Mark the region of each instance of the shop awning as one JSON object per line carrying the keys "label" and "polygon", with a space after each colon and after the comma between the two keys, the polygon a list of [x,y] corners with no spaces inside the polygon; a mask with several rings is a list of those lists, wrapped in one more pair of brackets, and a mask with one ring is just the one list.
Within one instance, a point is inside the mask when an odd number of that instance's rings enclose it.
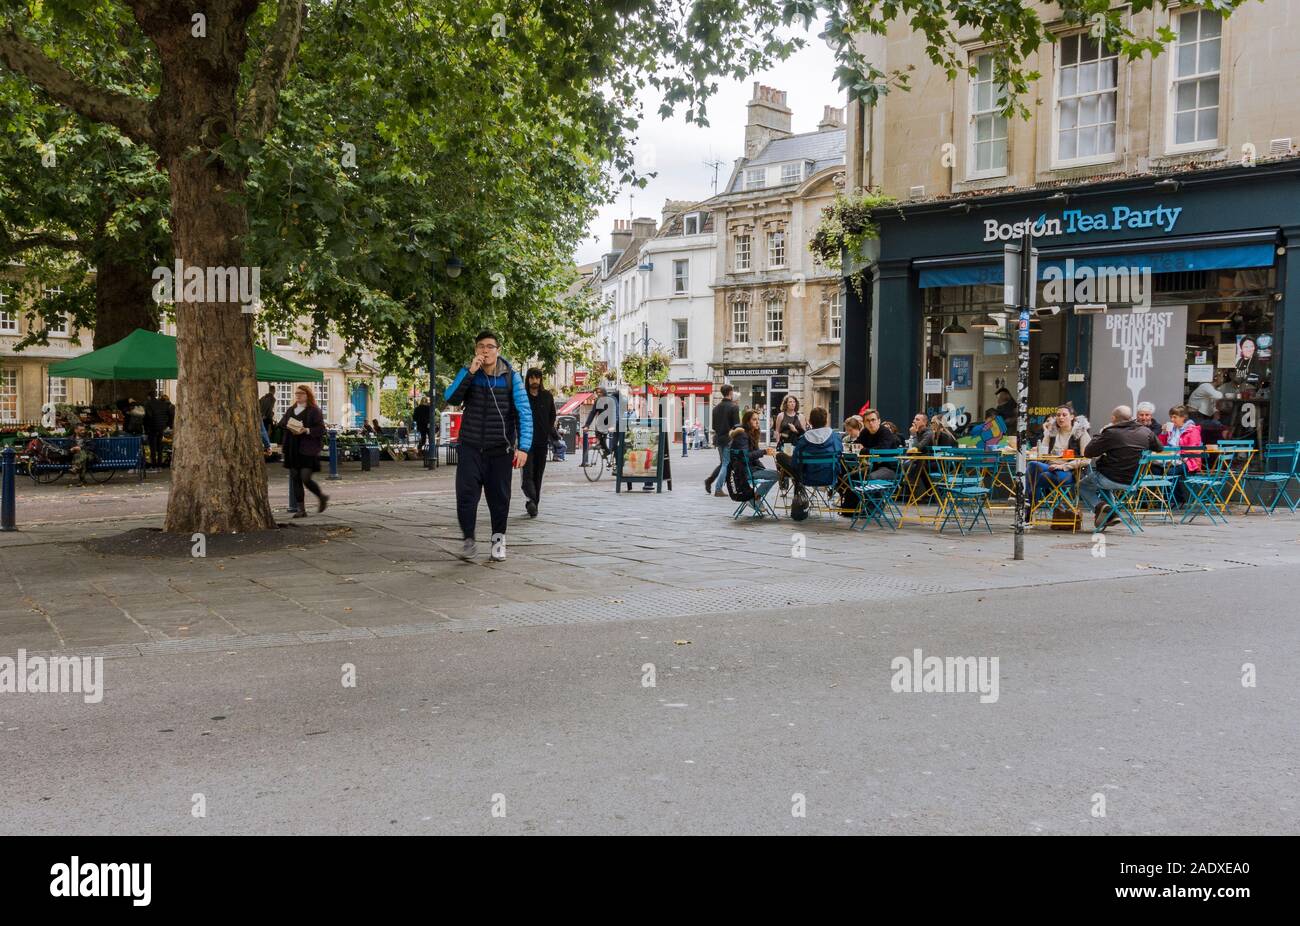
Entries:
{"label": "shop awning", "polygon": [[[1225,244],[1215,247],[1185,247],[1163,250],[1126,250],[1114,247],[1105,253],[1092,246],[1075,250],[1053,249],[1058,254],[1065,251],[1076,269],[1087,267],[1092,269],[1133,270],[1149,269],[1153,274],[1224,269],[1247,269],[1273,266],[1275,260],[1273,234],[1267,233],[1270,240],[1247,243]],[[1000,255],[977,256],[959,260],[927,259],[914,262],[919,271],[919,288],[977,285],[1001,285],[1003,281],[1003,265]],[[1038,279],[1044,279],[1048,267],[1066,271],[1066,259],[1040,249]]]}
{"label": "shop awning", "polygon": [[557,415],[567,415],[571,414],[591,397],[595,393],[589,392],[584,392],[577,394],[565,402],[557,411]]}
{"label": "shop awning", "polygon": [[[137,329],[120,341],[96,351],[50,365],[49,376],[102,380],[175,380],[177,373],[176,338],[156,332]],[[255,346],[254,353],[257,380],[263,382],[322,382],[324,377],[321,371],[287,360]]]}

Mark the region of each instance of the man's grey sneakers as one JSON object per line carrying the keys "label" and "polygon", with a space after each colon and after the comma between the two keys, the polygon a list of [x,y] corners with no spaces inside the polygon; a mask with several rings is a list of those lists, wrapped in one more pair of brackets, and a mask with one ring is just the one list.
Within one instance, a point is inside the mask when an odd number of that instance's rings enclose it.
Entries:
{"label": "man's grey sneakers", "polygon": [[499,562],[506,560],[505,536],[502,532],[492,535],[492,541],[490,560]]}
{"label": "man's grey sneakers", "polygon": [[474,538],[464,538],[461,552],[458,554],[460,558],[468,562],[473,560],[477,552],[476,541]]}

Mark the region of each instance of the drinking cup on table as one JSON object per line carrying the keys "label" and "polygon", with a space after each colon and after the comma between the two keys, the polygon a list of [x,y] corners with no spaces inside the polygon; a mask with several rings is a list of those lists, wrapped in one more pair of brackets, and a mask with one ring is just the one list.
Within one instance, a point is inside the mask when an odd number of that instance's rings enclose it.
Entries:
{"label": "drinking cup on table", "polygon": [[1074,458],[1075,454],[1074,450],[1070,448],[1066,448],[1062,453],[1062,459],[1068,460]]}

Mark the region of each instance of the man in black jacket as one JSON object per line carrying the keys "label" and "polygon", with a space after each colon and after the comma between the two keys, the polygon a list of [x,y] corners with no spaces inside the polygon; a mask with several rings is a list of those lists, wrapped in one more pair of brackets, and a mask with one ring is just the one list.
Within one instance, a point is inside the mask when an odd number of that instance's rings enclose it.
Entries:
{"label": "man in black jacket", "polygon": [[721,388],[722,399],[712,411],[711,423],[714,434],[715,447],[718,449],[720,464],[705,481],[706,492],[712,491],[715,480],[719,488],[714,494],[718,496],[725,496],[729,442],[729,435],[733,429],[739,426],[740,418],[738,405],[732,400],[733,388],[731,384],[724,384]]}
{"label": "man in black jacket", "polygon": [[259,408],[264,426],[269,431],[275,422],[274,414],[276,403],[276,394],[275,387],[273,384],[268,386],[267,392],[259,398]]}
{"label": "man in black jacket", "polygon": [[547,459],[547,450],[555,434],[556,407],[552,394],[542,386],[543,373],[539,368],[529,368],[525,377],[525,386],[533,419],[533,449],[522,471],[522,488],[527,500],[525,506],[529,517],[536,517],[540,498],[540,488]]}
{"label": "man in black jacket", "polygon": [[150,461],[155,468],[162,468],[162,440],[164,432],[174,424],[174,407],[167,397],[154,392],[145,404],[144,428],[150,449]]}
{"label": "man in black jacket", "polygon": [[417,451],[423,451],[429,438],[432,409],[430,397],[425,396],[413,411],[413,422],[418,435]]}
{"label": "man in black jacket", "polygon": [[1160,452],[1164,449],[1154,434],[1135,420],[1131,408],[1121,405],[1112,411],[1111,424],[1090,440],[1084,451],[1085,456],[1095,461],[1093,469],[1079,481],[1079,495],[1081,508],[1091,507],[1094,513],[1094,532],[1101,532],[1120,519],[1112,509],[1103,520],[1101,490],[1122,491],[1132,483],[1144,451]]}

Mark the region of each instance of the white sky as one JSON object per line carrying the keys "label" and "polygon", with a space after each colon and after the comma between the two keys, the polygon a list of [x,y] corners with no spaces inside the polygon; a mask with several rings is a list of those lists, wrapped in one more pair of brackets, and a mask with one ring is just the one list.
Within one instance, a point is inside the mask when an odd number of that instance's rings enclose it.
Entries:
{"label": "white sky", "polygon": [[659,221],[665,199],[701,200],[713,195],[713,170],[705,161],[723,161],[716,174],[719,190],[726,183],[735,159],[743,154],[744,129],[754,80],[787,92],[787,105],[793,110],[792,131],[796,133],[815,131],[825,105],[844,106],[844,97],[832,75],[836,64],[832,50],[816,37],[817,26],[805,35],[809,45],[773,69],[742,81],[719,82],[719,90],[706,103],[711,126],[704,128],[688,124],[682,116],[686,107],[679,105],[675,117],[665,122],[657,114],[660,96],[648,86],[641,95],[645,116],[638,131],[637,154],[639,170],[648,170],[651,162],[658,175],[643,189],[630,189],[633,198],[629,212],[629,188],[621,189],[615,201],[601,208],[574,256],[577,263],[593,261],[609,249],[613,220],[648,215]]}

